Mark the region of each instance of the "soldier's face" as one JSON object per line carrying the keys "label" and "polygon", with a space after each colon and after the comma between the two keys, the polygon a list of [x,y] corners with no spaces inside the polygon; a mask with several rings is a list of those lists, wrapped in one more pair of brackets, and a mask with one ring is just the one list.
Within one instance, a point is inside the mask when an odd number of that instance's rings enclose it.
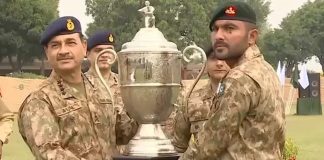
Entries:
{"label": "soldier's face", "polygon": [[222,79],[227,73],[230,69],[230,68],[224,60],[220,60],[216,58],[215,54],[212,54],[208,57],[207,62],[206,69],[208,74],[210,78],[218,81]]}
{"label": "soldier's face", "polygon": [[74,34],[60,35],[56,36],[50,40],[46,47],[44,47],[48,60],[50,64],[53,68],[55,70],[58,72],[72,72],[77,70],[81,70],[81,65],[82,61],[85,56],[86,52],[86,42],[82,40],[81,39],[79,33],[72,33]]}
{"label": "soldier's face", "polygon": [[249,38],[249,32],[247,29],[246,22],[234,20],[218,20],[214,22],[213,30],[211,33],[211,39],[213,47],[214,50],[217,58],[221,60],[235,59],[240,57],[245,51],[249,46],[248,40]]}
{"label": "soldier's face", "polygon": [[[90,50],[88,54],[88,58],[90,62],[92,67],[94,67],[96,58],[99,53],[100,52],[105,49],[113,49],[114,51],[114,46],[112,45],[98,45],[96,46]],[[103,70],[110,69],[111,66],[110,65],[108,62],[114,59],[114,55],[109,53],[103,53],[98,59],[98,66],[100,70]]]}

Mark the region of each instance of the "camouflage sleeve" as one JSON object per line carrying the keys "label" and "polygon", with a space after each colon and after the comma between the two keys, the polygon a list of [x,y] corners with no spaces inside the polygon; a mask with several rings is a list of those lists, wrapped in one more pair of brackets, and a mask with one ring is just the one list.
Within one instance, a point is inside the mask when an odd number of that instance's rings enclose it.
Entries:
{"label": "camouflage sleeve", "polygon": [[172,142],[177,152],[181,153],[185,152],[188,147],[188,144],[191,136],[190,129],[190,123],[185,115],[184,110],[182,109],[177,112],[175,117],[174,120],[174,132]]}
{"label": "camouflage sleeve", "polygon": [[173,109],[167,120],[164,121],[160,123],[161,127],[163,132],[167,138],[172,139],[174,132],[174,119],[177,111],[176,108],[175,104],[173,104]]}
{"label": "camouflage sleeve", "polygon": [[182,157],[182,159],[190,159],[187,157],[194,154],[194,159],[215,159],[220,158],[221,153],[226,149],[232,139],[234,135],[238,134],[239,126],[246,115],[249,109],[250,103],[252,103],[252,96],[251,92],[257,92],[258,88],[252,79],[246,76],[242,76],[239,80],[235,79],[229,78],[224,82],[225,88],[225,92],[218,95],[219,100],[212,107],[217,107],[217,111],[212,114],[211,118],[207,121],[202,130],[198,135],[198,141],[190,141],[190,149],[188,149]]}
{"label": "camouflage sleeve", "polygon": [[130,118],[125,109],[120,110],[122,111],[117,112],[116,131],[116,144],[119,145],[123,145],[127,144],[136,133],[138,128],[138,123],[132,118]]}
{"label": "camouflage sleeve", "polygon": [[14,115],[13,114],[7,107],[4,103],[0,97],[0,131],[1,129],[0,135],[0,139],[3,143],[7,143],[8,139],[8,137],[12,132],[12,128],[14,119]]}
{"label": "camouflage sleeve", "polygon": [[60,131],[59,126],[53,114],[49,109],[50,104],[45,101],[38,99],[33,99],[23,103],[21,107],[23,107],[21,111],[19,116],[18,121],[19,130],[23,138],[33,153],[37,160],[45,160],[49,159],[53,160],[64,159],[75,160],[79,160],[82,158],[79,158],[70,151],[65,149],[62,146],[60,138]]}
{"label": "camouflage sleeve", "polygon": [[176,107],[178,111],[177,111],[175,117],[174,115],[173,132],[174,132],[173,135],[172,142],[177,152],[181,153],[185,152],[188,147],[188,144],[191,136],[190,129],[190,123],[188,119],[187,113],[187,109],[185,105],[185,99],[188,88],[182,86],[181,91],[177,99],[177,104],[178,106]]}
{"label": "camouflage sleeve", "polygon": [[[177,113],[179,109],[182,104],[182,99],[183,101],[182,95],[183,94],[179,93],[176,98],[177,98],[175,103],[172,104],[172,111],[167,119],[167,120],[160,122],[161,127],[163,131],[167,138],[169,138],[171,140],[173,139],[174,133],[174,125],[176,113]],[[181,86],[181,90],[183,87],[184,86]]]}

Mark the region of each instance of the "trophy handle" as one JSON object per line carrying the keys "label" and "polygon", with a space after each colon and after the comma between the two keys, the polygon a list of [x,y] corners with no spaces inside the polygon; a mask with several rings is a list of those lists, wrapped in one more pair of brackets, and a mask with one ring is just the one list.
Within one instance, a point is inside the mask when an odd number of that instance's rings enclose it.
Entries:
{"label": "trophy handle", "polygon": [[114,98],[111,92],[110,88],[106,82],[105,81],[99,69],[98,65],[98,61],[99,57],[105,53],[113,54],[114,56],[113,60],[108,60],[108,64],[112,65],[117,59],[117,53],[112,49],[105,49],[101,51],[100,51],[96,57],[94,67],[95,67],[95,71],[97,74],[99,78],[101,83],[103,84],[109,95],[111,99],[113,107],[114,107],[115,103],[114,102]]}
{"label": "trophy handle", "polygon": [[206,55],[203,49],[199,47],[194,44],[193,45],[187,46],[183,51],[183,58],[187,63],[191,63],[193,61],[198,59],[196,55],[195,57],[195,53],[193,54],[188,54],[187,50],[188,51],[190,49],[194,49],[198,50],[199,53],[202,58],[203,66],[202,66],[200,71],[194,82],[190,87],[189,91],[186,95],[185,100],[184,98],[185,106],[185,111],[187,114],[188,110],[188,101],[191,94],[194,88],[200,79],[206,67],[206,63],[207,59]]}

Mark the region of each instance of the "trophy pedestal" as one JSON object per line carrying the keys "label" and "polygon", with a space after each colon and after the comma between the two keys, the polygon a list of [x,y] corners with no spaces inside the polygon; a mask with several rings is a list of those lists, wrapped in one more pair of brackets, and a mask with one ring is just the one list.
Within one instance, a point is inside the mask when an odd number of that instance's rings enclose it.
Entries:
{"label": "trophy pedestal", "polygon": [[119,156],[113,157],[113,160],[178,160],[180,156],[178,155],[173,155],[175,156],[170,156],[154,157],[148,157],[132,156]]}
{"label": "trophy pedestal", "polygon": [[136,134],[129,143],[126,147],[125,151],[122,155],[128,155],[124,157],[128,157],[143,159],[143,158],[148,159],[159,159],[157,160],[173,157],[178,157],[177,153],[174,148],[170,141],[164,134],[159,124],[140,124],[139,128]]}

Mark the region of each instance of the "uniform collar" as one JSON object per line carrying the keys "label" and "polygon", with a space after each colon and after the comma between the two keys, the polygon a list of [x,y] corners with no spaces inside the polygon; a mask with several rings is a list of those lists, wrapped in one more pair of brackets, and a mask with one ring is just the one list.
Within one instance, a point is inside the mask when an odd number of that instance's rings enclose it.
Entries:
{"label": "uniform collar", "polygon": [[96,77],[99,78],[97,74],[90,68],[85,74],[85,75],[88,79],[91,84],[94,85],[95,85],[95,79]]}
{"label": "uniform collar", "polygon": [[257,45],[253,45],[247,48],[247,49],[241,57],[240,57],[236,66],[237,66],[243,63],[251,60],[258,57],[262,57],[261,53]]}
{"label": "uniform collar", "polygon": [[[119,84],[118,83],[118,76],[117,74],[110,71],[110,75],[108,79],[106,79],[104,80],[110,84],[110,86],[115,85]],[[99,77],[95,71],[93,69],[89,69],[89,71],[85,74],[86,76],[93,85],[95,84],[95,79],[98,78],[99,78]]]}
{"label": "uniform collar", "polygon": [[[77,96],[70,86],[65,82],[62,79],[55,71],[52,71],[52,72],[49,78],[49,82],[55,85],[56,90],[61,94],[62,98],[66,99],[73,98],[71,97],[81,100],[79,96]],[[85,89],[86,93],[86,97],[88,95],[91,95],[93,91],[93,86],[90,82],[88,78],[82,73],[82,81],[84,84]]]}

